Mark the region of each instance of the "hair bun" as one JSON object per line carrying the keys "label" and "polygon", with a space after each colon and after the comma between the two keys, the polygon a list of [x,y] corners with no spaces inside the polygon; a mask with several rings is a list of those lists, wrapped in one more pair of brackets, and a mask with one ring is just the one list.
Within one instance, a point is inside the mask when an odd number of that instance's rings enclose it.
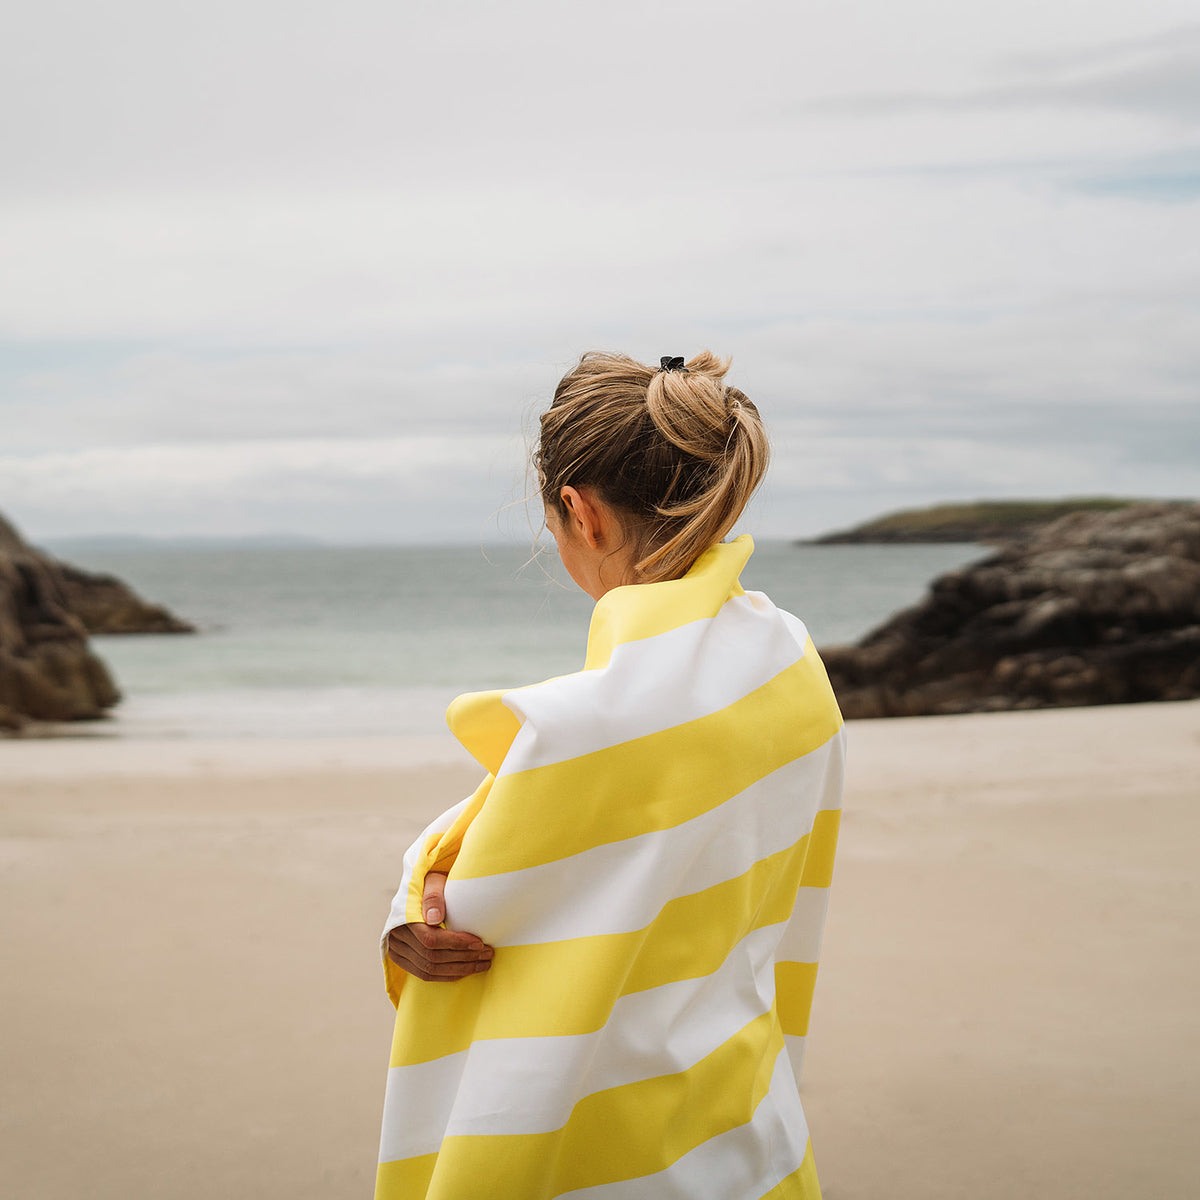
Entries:
{"label": "hair bun", "polygon": [[726,453],[729,430],[728,390],[722,382],[730,362],[705,350],[688,362],[684,371],[677,370],[657,372],[647,385],[647,407],[655,426],[670,443],[685,454],[706,462],[716,461]]}

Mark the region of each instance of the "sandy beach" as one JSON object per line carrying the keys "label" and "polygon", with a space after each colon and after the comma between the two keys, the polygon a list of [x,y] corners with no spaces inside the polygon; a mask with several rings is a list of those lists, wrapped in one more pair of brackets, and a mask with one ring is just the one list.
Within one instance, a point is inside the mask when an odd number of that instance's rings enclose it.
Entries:
{"label": "sandy beach", "polygon": [[[138,742],[93,738],[0,742],[0,878],[5,962],[0,985],[6,1033],[0,1079],[0,1153],[5,1195],[42,1198],[285,1197],[298,1200],[369,1196],[372,1187],[392,1010],[382,991],[377,940],[406,845],[430,817],[474,788],[479,769],[444,741],[363,740]],[[1197,994],[1200,915],[1194,864],[1199,827],[1200,702],[852,722],[846,807],[807,1060],[804,1098],[827,1200],[987,1200],[1018,1197],[1173,1200],[1193,1196],[1200,1176]]]}

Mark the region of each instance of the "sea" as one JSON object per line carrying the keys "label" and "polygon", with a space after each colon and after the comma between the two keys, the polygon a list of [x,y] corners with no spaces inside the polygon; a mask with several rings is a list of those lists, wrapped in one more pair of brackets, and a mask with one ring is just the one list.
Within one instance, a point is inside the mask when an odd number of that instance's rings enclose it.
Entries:
{"label": "sea", "polygon": [[[74,735],[155,738],[251,738],[355,736],[427,736],[445,732],[444,708],[461,691],[520,686],[581,668],[593,602],[570,582],[552,549],[517,545],[429,546],[233,545],[162,545],[133,549],[73,549],[68,559],[83,568],[112,574],[199,628],[197,634],[97,636],[92,639],[124,697],[108,718],[71,727]],[[992,552],[982,545],[813,545],[760,541],[741,579],[747,590],[760,590],[804,621],[817,647],[856,641],[897,610],[917,602],[935,576]]]}

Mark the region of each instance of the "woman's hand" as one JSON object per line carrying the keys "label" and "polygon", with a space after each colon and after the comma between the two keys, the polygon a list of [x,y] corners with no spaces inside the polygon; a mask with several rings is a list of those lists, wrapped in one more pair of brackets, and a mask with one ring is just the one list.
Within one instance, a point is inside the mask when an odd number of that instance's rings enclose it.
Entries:
{"label": "woman's hand", "polygon": [[410,974],[427,981],[452,981],[486,970],[490,967],[494,950],[474,934],[439,928],[445,914],[444,886],[447,876],[443,873],[431,872],[426,877],[421,905],[427,922],[412,922],[393,929],[388,934],[387,949],[388,957]]}

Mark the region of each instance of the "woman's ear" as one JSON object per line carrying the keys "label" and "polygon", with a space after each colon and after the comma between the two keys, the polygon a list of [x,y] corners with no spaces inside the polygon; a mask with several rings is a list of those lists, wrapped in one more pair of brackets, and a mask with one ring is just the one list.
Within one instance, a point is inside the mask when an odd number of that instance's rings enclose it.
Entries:
{"label": "woman's ear", "polygon": [[565,485],[560,491],[560,498],[566,510],[565,522],[571,532],[580,537],[589,547],[598,548],[603,545],[612,520],[607,508],[592,489],[586,486],[579,489]]}

